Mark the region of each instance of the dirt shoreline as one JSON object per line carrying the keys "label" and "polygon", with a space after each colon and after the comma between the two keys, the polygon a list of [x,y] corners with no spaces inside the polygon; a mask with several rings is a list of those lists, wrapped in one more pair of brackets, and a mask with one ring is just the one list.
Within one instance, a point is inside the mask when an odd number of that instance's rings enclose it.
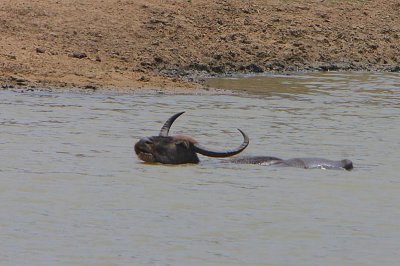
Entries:
{"label": "dirt shoreline", "polygon": [[185,1],[125,0],[89,0],[37,1],[9,0],[0,2],[0,87],[4,89],[15,88],[32,88],[139,91],[190,93],[211,91],[202,82],[204,77],[229,73],[259,73],[263,72],[351,70],[400,72],[400,4],[397,0],[357,1],[342,0],[328,1],[321,0],[299,1],[273,0],[269,1],[241,0],[218,1],[202,0]]}

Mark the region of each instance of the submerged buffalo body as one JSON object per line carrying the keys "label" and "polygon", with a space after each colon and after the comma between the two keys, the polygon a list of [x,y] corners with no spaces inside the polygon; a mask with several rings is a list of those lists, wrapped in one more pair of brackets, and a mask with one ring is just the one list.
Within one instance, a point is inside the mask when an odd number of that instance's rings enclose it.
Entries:
{"label": "submerged buffalo body", "polygon": [[276,157],[264,156],[257,156],[255,157],[245,157],[234,159],[233,158],[232,162],[242,164],[252,164],[267,165],[288,166],[309,169],[313,168],[326,169],[344,169],[349,170],[353,169],[353,162],[347,159],[337,161],[320,158],[304,158],[282,159]]}
{"label": "submerged buffalo body", "polygon": [[178,117],[185,112],[181,112],[174,115],[167,120],[163,126],[158,136],[146,137],[141,139],[136,143],[134,148],[138,158],[146,162],[170,164],[198,163],[199,159],[196,153],[211,157],[229,157],[237,154],[243,151],[249,145],[249,138],[244,132],[238,129],[242,135],[244,139],[241,145],[237,149],[225,151],[215,151],[204,147],[191,137],[182,135],[170,136],[168,135],[171,125]]}
{"label": "submerged buffalo body", "polygon": [[[248,136],[238,128],[244,139],[241,145],[237,148],[233,150],[223,151],[216,151],[206,148],[199,144],[196,140],[189,136],[180,135],[170,136],[168,135],[170,127],[177,118],[185,112],[181,112],[174,115],[167,120],[162,127],[158,136],[146,137],[139,140],[135,145],[135,151],[139,159],[146,162],[156,163],[171,164],[199,163],[199,159],[197,153],[207,156],[214,157],[229,157],[240,153],[248,146],[249,142]],[[320,158],[304,158],[282,159],[277,157],[267,156],[253,156],[251,157],[243,157],[234,159],[230,162],[241,164],[252,164],[267,165],[288,166],[309,169],[313,168],[328,169],[344,169],[349,170],[353,169],[353,165],[352,161],[346,159],[337,161]]]}

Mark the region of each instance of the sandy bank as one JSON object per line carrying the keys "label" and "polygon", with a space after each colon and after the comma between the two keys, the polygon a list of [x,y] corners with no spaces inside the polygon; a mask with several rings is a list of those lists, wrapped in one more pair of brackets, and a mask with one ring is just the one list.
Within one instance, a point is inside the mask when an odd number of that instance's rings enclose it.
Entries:
{"label": "sandy bank", "polygon": [[195,1],[113,0],[102,1],[98,0],[64,0],[60,1],[48,0],[35,1],[9,0],[0,2],[0,87],[23,87],[81,88],[91,90],[102,88],[130,90],[156,89],[180,92],[202,90],[203,86],[198,74],[208,75],[232,72],[254,72],[310,70],[369,70],[400,71],[400,3],[394,0],[384,1],[287,1],[283,0],[261,1],[242,1],[238,0],[220,1],[199,0]]}

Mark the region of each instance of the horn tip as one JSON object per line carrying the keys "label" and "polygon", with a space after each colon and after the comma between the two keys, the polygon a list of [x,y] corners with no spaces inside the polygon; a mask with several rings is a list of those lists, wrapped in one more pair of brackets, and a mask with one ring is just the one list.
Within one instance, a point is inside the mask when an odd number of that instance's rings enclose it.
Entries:
{"label": "horn tip", "polygon": [[248,141],[249,143],[249,138],[247,134],[240,129],[238,127],[238,130],[242,135],[247,143]]}
{"label": "horn tip", "polygon": [[237,130],[244,136],[247,136],[247,134],[242,131],[242,130],[238,128]]}
{"label": "horn tip", "polygon": [[186,112],[185,111],[179,112],[172,116],[176,118],[175,119],[179,117],[180,116]]}

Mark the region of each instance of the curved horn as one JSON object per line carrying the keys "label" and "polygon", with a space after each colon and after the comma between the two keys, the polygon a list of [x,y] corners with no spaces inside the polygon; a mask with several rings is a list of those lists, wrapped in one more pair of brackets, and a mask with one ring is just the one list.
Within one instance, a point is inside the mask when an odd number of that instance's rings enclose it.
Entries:
{"label": "curved horn", "polygon": [[248,137],[242,130],[238,129],[242,135],[244,139],[243,142],[237,149],[223,152],[213,151],[205,148],[200,145],[201,144],[195,143],[194,145],[194,149],[196,152],[206,156],[213,157],[227,157],[232,156],[238,154],[244,150],[248,145],[249,143],[249,139]]}
{"label": "curved horn", "polygon": [[181,115],[185,112],[179,112],[170,117],[164,124],[160,131],[159,136],[168,136],[169,130],[174,121]]}

